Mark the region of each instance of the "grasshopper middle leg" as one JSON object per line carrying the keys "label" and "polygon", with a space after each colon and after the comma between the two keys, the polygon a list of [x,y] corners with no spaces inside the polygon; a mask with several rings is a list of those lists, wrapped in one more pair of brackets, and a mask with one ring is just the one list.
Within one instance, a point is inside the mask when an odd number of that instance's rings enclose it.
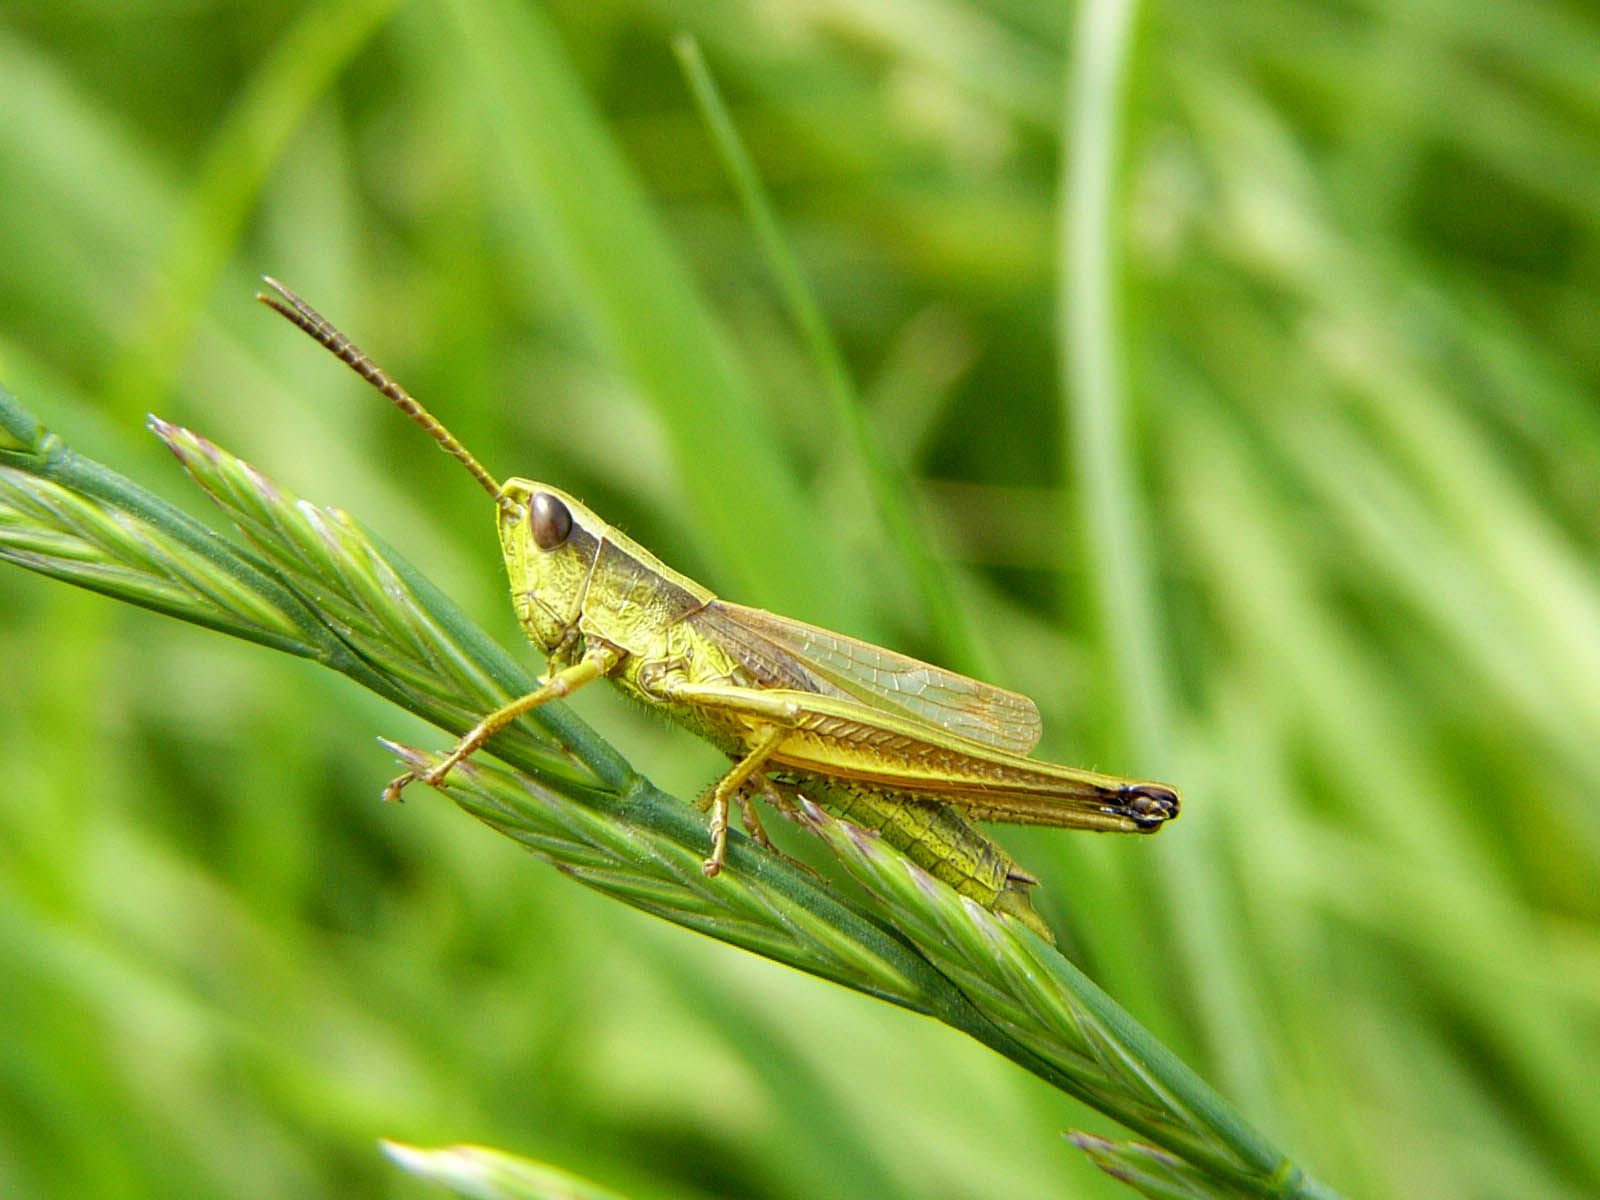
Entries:
{"label": "grasshopper middle leg", "polygon": [[[745,755],[713,788],[709,801],[712,851],[701,867],[708,878],[720,873],[726,859],[727,833],[730,801],[736,796],[740,796],[741,806],[748,803],[743,794],[744,785],[762,768],[785,736],[786,731],[778,727],[769,727],[747,751]],[[763,830],[761,840],[766,840]]]}

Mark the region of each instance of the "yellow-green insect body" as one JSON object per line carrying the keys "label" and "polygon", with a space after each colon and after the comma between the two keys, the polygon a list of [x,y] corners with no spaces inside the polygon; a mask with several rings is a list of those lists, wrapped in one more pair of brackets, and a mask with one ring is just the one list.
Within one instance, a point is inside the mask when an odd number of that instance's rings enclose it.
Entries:
{"label": "yellow-green insect body", "polygon": [[[738,721],[714,716],[714,710],[668,703],[672,680],[758,689],[771,686],[772,677],[760,678],[742,657],[696,631],[691,617],[718,602],[715,595],[603,521],[576,498],[552,485],[516,478],[501,485],[500,539],[518,619],[526,635],[560,666],[578,660],[591,637],[613,644],[627,655],[610,681],[632,698],[659,711],[737,760],[747,747],[748,733]],[[1025,889],[1036,882],[999,846],[946,805],[856,781],[846,781],[804,771],[777,769],[767,773],[780,800],[800,795],[880,835],[934,875],[985,906],[1011,913],[1045,936],[1050,933],[1028,902]],[[776,653],[769,660],[773,675],[780,671]],[[791,670],[785,683],[804,682]]]}
{"label": "yellow-green insect body", "polygon": [[[518,619],[526,635],[549,655],[549,675],[541,687],[489,714],[423,779],[433,785],[518,715],[602,678],[720,748],[735,764],[707,794],[713,845],[704,870],[714,876],[724,863],[729,808],[738,803],[751,836],[767,842],[749,798],[758,794],[785,805],[800,795],[872,829],[956,890],[1049,936],[1025,895],[1034,879],[965,818],[1119,832],[1153,832],[1179,813],[1179,795],[1168,785],[1122,779],[1030,758],[1041,729],[1037,707],[1027,698],[826,629],[726,601],[669,567],[561,489],[519,477],[500,484],[418,403],[304,302],[270,279],[277,296],[261,298],[332,350],[429,431],[496,499],[500,542]],[[393,780],[385,793],[394,798],[415,775]]]}

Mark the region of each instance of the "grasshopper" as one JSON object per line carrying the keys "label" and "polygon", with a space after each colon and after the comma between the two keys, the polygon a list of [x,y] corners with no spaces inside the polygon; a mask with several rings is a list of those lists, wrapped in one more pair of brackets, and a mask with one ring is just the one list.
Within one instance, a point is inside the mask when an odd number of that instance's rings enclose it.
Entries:
{"label": "grasshopper", "polygon": [[803,797],[873,830],[958,891],[1051,937],[1026,897],[1036,880],[967,819],[1116,832],[1152,833],[1179,813],[1180,795],[1166,784],[1129,780],[1027,758],[1042,732],[1038,710],[1031,699],[838,633],[725,600],[671,568],[560,488],[522,478],[498,482],[444,426],[335,327],[284,285],[268,277],[261,300],[334,353],[422,427],[496,500],[499,538],[519,624],[549,658],[542,685],[488,714],[426,774],[406,773],[388,783],[384,796],[395,800],[412,781],[438,786],[455,767],[520,715],[602,678],[718,747],[734,763],[701,800],[709,815],[711,849],[702,866],[707,877],[720,873],[726,858],[730,806],[738,803],[745,828],[758,843],[770,847],[751,800],[758,795],[787,810]]}

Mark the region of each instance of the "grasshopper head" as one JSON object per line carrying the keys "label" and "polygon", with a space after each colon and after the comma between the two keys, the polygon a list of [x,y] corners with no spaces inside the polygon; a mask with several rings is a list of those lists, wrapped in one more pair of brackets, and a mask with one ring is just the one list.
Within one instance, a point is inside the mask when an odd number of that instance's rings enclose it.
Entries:
{"label": "grasshopper head", "polygon": [[592,571],[607,527],[589,508],[562,490],[530,480],[514,478],[502,485],[498,495],[500,541],[518,618],[528,637],[549,652],[566,639],[579,622]]}
{"label": "grasshopper head", "polygon": [[500,540],[518,617],[526,635],[551,654],[561,647],[571,651],[575,635],[602,637],[618,649],[633,654],[650,654],[665,631],[715,598],[712,593],[688,577],[679,574],[569,494],[547,484],[514,477],[498,488]]}

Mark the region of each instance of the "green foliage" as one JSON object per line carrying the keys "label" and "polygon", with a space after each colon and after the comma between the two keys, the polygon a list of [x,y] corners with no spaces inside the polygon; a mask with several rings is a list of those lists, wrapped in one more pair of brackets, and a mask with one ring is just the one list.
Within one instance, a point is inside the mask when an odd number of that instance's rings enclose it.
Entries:
{"label": "green foliage", "polygon": [[[865,993],[940,1019],[1182,1156],[1204,1183],[1261,1195],[1314,1196],[1322,1191],[1045,941],[965,900],[875,837],[833,820],[802,799],[803,818],[871,895],[882,898],[894,935],[776,854],[739,846],[714,880],[702,871],[708,832],[690,807],[660,793],[560,704],[541,706],[495,737],[491,748],[514,772],[470,760],[455,767],[442,789],[463,808],[574,878],[649,913]],[[0,426],[21,444],[0,454],[0,559],[122,600],[312,658],[459,734],[482,712],[535,686],[406,563],[368,538],[346,514],[301,500],[252,467],[189,431],[152,417],[151,428],[261,554],[263,561],[194,523],[106,468],[75,453],[0,390]],[[421,775],[443,757],[392,745],[407,771]]]}
{"label": "green foliage", "polygon": [[[1600,220],[1593,22],[1570,6],[1242,2],[1149,7],[1095,90],[1103,114],[1068,106],[1119,53],[1044,3],[684,5],[475,2],[218,5],[20,1],[0,15],[0,375],[77,448],[186,503],[172,460],[140,431],[148,407],[239,450],[292,488],[361,513],[504,642],[515,637],[483,496],[422,438],[248,300],[260,272],[282,276],[353,332],[497,470],[552,479],[723,594],[946,660],[969,652],[1044,708],[1048,756],[1182,784],[1186,815],[1153,843],[1004,831],[1074,962],[1316,1174],[1361,1197],[1584,1195],[1600,1192],[1600,1104],[1588,1064],[1600,1057],[1600,611],[1595,239]],[[325,672],[16,571],[0,571],[0,744],[0,1195],[422,1195],[373,1153],[373,1138],[486,1143],[562,1164],[630,1196],[1127,1195],[1055,1133],[1088,1123],[1093,1161],[1181,1196],[1187,1176],[1079,1106],[942,1027],[646,919],[542,870],[442,805],[373,802],[392,765],[371,734],[437,747],[443,736]],[[680,29],[694,34],[869,417],[866,424],[934,545],[970,649],[957,645],[872,513],[881,510],[669,48]],[[718,769],[700,746],[597,695],[575,707],[670,794],[693,795]],[[175,571],[196,546],[125,538],[156,608],[227,608],[240,576]],[[1098,193],[1062,184],[1065,127],[1112,139]],[[270,646],[319,651],[287,599],[248,616]],[[1102,221],[1095,275],[1064,276],[1062,222]],[[55,497],[66,540],[30,550],[96,555],[71,498]],[[1123,513],[1133,525],[1133,561],[1105,561]],[[1098,295],[1111,319],[1065,332]]]}
{"label": "green foliage", "polygon": [[397,1164],[413,1174],[439,1184],[470,1200],[622,1200],[617,1194],[600,1188],[578,1177],[541,1164],[482,1147],[455,1146],[432,1150],[386,1141],[383,1149]]}

